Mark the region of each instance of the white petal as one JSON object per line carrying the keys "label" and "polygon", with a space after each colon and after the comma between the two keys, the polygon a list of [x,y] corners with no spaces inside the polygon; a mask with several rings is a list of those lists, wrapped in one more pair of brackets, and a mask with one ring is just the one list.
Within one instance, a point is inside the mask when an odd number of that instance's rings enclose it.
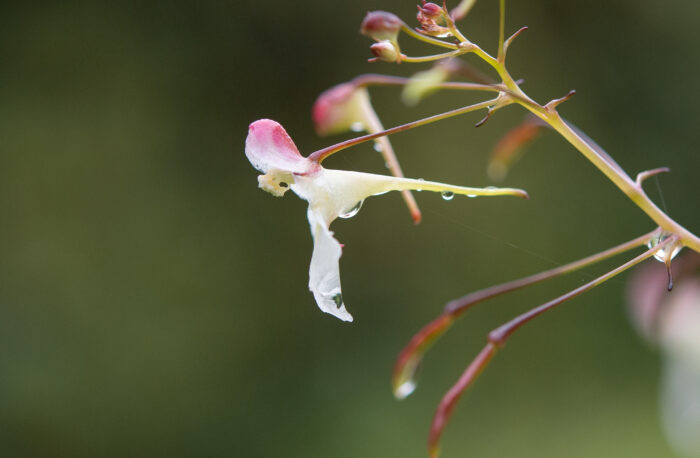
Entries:
{"label": "white petal", "polygon": [[339,272],[339,261],[342,251],[340,244],[333,236],[322,216],[315,214],[310,207],[307,214],[314,242],[313,252],[309,272],[309,288],[313,293],[318,306],[323,312],[331,314],[344,321],[353,321],[352,317],[347,311],[343,302]]}

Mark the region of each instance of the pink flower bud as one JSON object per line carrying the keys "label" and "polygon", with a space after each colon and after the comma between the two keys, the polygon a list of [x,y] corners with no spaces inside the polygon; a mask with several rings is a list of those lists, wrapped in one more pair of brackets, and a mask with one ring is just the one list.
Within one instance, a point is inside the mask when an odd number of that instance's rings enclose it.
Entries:
{"label": "pink flower bud", "polygon": [[328,89],[320,95],[314,104],[312,111],[312,116],[316,130],[319,135],[327,135],[344,132],[350,130],[365,130],[367,126],[367,110],[369,106],[369,97],[365,88],[359,87],[352,83],[343,83]]}
{"label": "pink flower bud", "polygon": [[422,6],[418,6],[418,10],[417,19],[421,26],[418,30],[420,32],[430,36],[443,37],[452,36],[450,29],[444,26],[446,23],[447,12],[441,7],[434,3],[428,3],[424,2]]}
{"label": "pink flower bud", "polygon": [[430,2],[426,3],[424,2],[422,6],[418,6],[419,11],[419,15],[421,14],[425,17],[432,19],[436,19],[441,16],[443,12],[443,8],[434,3]]}
{"label": "pink flower bud", "polygon": [[401,62],[401,54],[396,49],[394,45],[390,41],[384,40],[376,43],[369,47],[371,51],[377,59],[382,61],[389,62]]}
{"label": "pink flower bud", "polygon": [[374,11],[368,13],[362,22],[360,31],[361,33],[378,41],[389,40],[395,40],[398,36],[402,23],[402,21],[395,15],[391,13],[383,11]]}

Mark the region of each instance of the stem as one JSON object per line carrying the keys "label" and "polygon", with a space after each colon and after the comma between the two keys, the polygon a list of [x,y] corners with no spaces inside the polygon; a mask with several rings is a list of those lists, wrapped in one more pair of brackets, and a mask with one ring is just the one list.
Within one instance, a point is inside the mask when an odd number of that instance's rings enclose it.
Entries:
{"label": "stem", "polygon": [[445,307],[445,312],[456,317],[460,315],[472,306],[489,299],[510,292],[565,274],[575,271],[582,268],[602,261],[640,246],[646,245],[652,237],[659,233],[658,229],[646,234],[624,243],[601,252],[573,262],[558,267],[509,282],[493,286],[467,295],[449,302]]}
{"label": "stem", "polygon": [[676,243],[676,239],[671,237],[622,265],[588,283],[519,316],[489,333],[487,344],[467,368],[457,382],[445,395],[438,406],[430,430],[428,444],[431,457],[438,457],[439,440],[455,406],[466,389],[470,387],[511,335],[523,325],[548,310],[581,294],[597,286],[650,257],[670,243]]}
{"label": "stem", "polygon": [[[377,74],[364,74],[353,79],[353,83],[360,87],[374,85],[405,85],[415,80],[413,78],[409,78]],[[484,84],[460,82],[444,82],[434,84],[434,87],[442,89],[457,90],[496,92],[500,92],[506,89],[503,85],[497,84]]]}
{"label": "stem", "polygon": [[418,57],[414,57],[402,56],[401,59],[402,62],[413,63],[420,63],[433,61],[442,59],[446,58],[455,57],[459,55],[464,54],[469,51],[461,50],[457,50],[449,52],[440,54],[425,56]]}
{"label": "stem", "polygon": [[534,110],[526,106],[531,111],[547,122],[611,180],[620,190],[641,209],[660,227],[666,231],[678,236],[679,242],[700,253],[700,239],[668,216],[651,201],[640,185],[634,181],[623,171],[617,168],[602,157],[567,124],[561,118],[556,111],[548,114],[545,109],[539,110]]}
{"label": "stem", "polygon": [[498,61],[503,63],[505,56],[504,38],[505,28],[505,0],[500,0],[499,10],[500,14],[499,21],[499,32],[498,55]]}
{"label": "stem", "polygon": [[417,32],[406,24],[402,22],[401,28],[404,32],[416,39],[435,45],[455,50],[460,48],[457,44],[450,43],[427,36]]}
{"label": "stem", "polygon": [[435,122],[452,117],[481,109],[486,109],[498,102],[498,98],[494,99],[442,113],[388,129],[377,133],[362,136],[339,143],[317,151],[308,156],[309,159],[320,163],[329,156],[337,152],[356,145],[384,136],[389,135],[411,129]]}
{"label": "stem", "polygon": [[519,316],[496,329],[489,334],[489,342],[502,347],[508,338],[519,328],[536,317],[560,304],[594,288],[641,262],[651,257],[666,246],[678,241],[675,237],[670,237],[624,264],[597,278],[592,281],[540,306],[533,309]]}
{"label": "stem", "polygon": [[474,292],[449,302],[445,307],[443,313],[426,325],[412,337],[408,344],[402,350],[397,358],[392,375],[392,380],[395,396],[402,398],[410,394],[415,387],[415,373],[429,347],[440,337],[445,334],[454,321],[468,309],[475,305],[495,297],[565,274],[569,273],[646,244],[653,237],[659,234],[659,228],[651,232],[624,243],[601,252],[556,268]]}
{"label": "stem", "polygon": [[700,253],[700,238],[689,231],[669,217],[648,197],[640,185],[631,179],[614,161],[610,160],[596,148],[579,135],[570,125],[563,120],[553,105],[541,106],[526,95],[516,83],[507,71],[505,63],[494,58],[478,46],[473,44],[471,50],[494,69],[498,73],[508,90],[509,95],[518,103],[547,123],[569,142],[591,162],[631,200],[655,222],[662,229],[677,236],[680,243],[699,253]]}
{"label": "stem", "polygon": [[[388,137],[384,136],[375,140],[381,147],[380,153],[385,161],[388,169],[393,176],[403,178],[404,175]],[[367,123],[367,128],[370,133],[376,133],[384,130],[383,125],[366,97],[366,103],[363,103],[362,109]],[[402,190],[401,194],[409,210],[414,223],[417,224],[421,221],[422,216],[415,199],[409,190]]]}

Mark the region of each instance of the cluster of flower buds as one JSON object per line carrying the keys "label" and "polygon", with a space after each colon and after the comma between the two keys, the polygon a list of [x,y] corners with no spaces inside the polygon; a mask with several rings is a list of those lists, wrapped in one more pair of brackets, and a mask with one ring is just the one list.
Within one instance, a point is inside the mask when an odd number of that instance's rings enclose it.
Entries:
{"label": "cluster of flower buds", "polygon": [[441,7],[434,3],[423,0],[422,6],[418,5],[418,10],[417,19],[421,26],[415,30],[426,35],[443,38],[452,36],[453,35],[450,28],[445,26],[449,23],[449,14],[445,7]]}
{"label": "cluster of flower buds", "polygon": [[368,13],[362,22],[360,32],[376,41],[370,48],[376,59],[371,60],[378,60],[388,62],[401,62],[403,57],[398,42],[398,38],[403,22],[395,15],[391,13],[383,11],[374,11]]}

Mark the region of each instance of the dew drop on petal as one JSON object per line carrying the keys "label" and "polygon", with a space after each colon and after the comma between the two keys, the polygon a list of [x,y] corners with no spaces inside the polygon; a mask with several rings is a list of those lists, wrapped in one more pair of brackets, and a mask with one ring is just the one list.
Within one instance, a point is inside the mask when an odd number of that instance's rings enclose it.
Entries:
{"label": "dew drop on petal", "polygon": [[452,200],[454,197],[454,193],[450,191],[443,191],[441,194],[442,198],[447,201]]}
{"label": "dew drop on petal", "polygon": [[383,152],[383,145],[379,142],[375,142],[374,145],[374,149],[375,151],[380,153]]}
{"label": "dew drop on petal", "polygon": [[[426,181],[422,178],[418,178],[417,181]],[[415,189],[416,192],[420,192],[423,190],[421,189]]]}
{"label": "dew drop on petal", "polygon": [[467,197],[471,198],[475,198],[478,196],[474,194],[468,194]]}
{"label": "dew drop on petal", "polygon": [[343,298],[341,293],[337,293],[331,298],[339,309],[342,305],[343,307]]}
{"label": "dew drop on petal", "polygon": [[356,132],[360,132],[364,130],[364,124],[361,122],[355,122],[351,124],[350,129],[351,131]]}
{"label": "dew drop on petal", "polygon": [[[357,214],[360,210],[362,206],[363,202],[364,201],[358,201],[353,207],[344,213],[340,214],[339,217],[345,219],[351,218]],[[334,299],[335,301],[335,296]]]}

